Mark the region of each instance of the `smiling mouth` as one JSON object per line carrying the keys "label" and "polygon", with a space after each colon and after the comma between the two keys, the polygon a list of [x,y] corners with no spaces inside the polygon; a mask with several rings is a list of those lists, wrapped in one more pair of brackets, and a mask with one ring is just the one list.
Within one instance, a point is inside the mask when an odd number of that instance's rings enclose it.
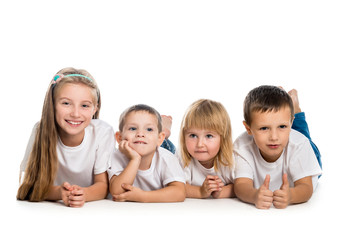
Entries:
{"label": "smiling mouth", "polygon": [[82,121],[74,121],[66,120],[67,123],[72,126],[78,126],[82,124]]}

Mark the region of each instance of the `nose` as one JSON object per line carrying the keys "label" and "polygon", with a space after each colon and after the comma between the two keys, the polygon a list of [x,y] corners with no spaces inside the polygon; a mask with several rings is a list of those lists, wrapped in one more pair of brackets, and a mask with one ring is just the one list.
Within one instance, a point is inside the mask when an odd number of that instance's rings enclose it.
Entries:
{"label": "nose", "polygon": [[277,141],[278,139],[278,134],[276,129],[273,129],[270,133],[270,140],[273,141]]}
{"label": "nose", "polygon": [[78,106],[74,106],[71,111],[71,116],[76,118],[80,116],[80,114]]}
{"label": "nose", "polygon": [[204,145],[204,139],[202,138],[198,138],[197,145],[197,147],[203,147]]}
{"label": "nose", "polygon": [[136,133],[136,137],[144,137],[144,133],[143,130],[139,129],[138,129]]}

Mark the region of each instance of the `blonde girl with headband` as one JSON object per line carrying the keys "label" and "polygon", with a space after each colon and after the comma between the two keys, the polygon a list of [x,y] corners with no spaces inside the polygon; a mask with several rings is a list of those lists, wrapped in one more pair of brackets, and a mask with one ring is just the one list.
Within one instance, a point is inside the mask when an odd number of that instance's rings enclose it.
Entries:
{"label": "blonde girl with headband", "polygon": [[233,178],[233,154],[232,133],[230,120],[227,112],[221,103],[206,99],[202,99],[193,103],[188,109],[181,124],[180,137],[180,148],[181,162],[184,169],[186,180],[186,197],[193,198],[223,198],[234,197]]}
{"label": "blonde girl with headband", "polygon": [[101,105],[100,92],[94,79],[86,70],[70,68],[64,68],[55,75],[48,88],[44,102],[41,120],[34,126],[21,167],[21,176],[24,172],[24,178],[18,190],[17,199],[33,201],[54,200],[62,200],[66,206],[75,207],[82,207],[86,202],[105,198],[108,192],[108,180],[106,171],[109,168],[115,145],[114,134],[112,127],[98,118]]}

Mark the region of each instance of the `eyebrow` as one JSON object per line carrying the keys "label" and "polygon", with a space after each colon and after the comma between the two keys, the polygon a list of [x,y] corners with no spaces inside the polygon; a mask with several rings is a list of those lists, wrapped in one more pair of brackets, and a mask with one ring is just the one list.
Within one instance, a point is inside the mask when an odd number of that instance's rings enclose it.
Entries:
{"label": "eyebrow", "polygon": [[[57,99],[58,101],[63,100],[64,100],[75,101],[67,97],[61,97]],[[87,100],[83,100],[80,102],[84,103],[85,102],[92,103],[93,105],[93,101]]]}

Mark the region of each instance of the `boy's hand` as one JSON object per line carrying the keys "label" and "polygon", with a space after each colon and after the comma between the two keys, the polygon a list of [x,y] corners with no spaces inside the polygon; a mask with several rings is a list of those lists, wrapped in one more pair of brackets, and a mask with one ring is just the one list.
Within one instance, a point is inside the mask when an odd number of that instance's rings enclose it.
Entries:
{"label": "boy's hand", "polygon": [[124,154],[129,160],[141,160],[141,156],[133,149],[129,146],[129,142],[126,140],[122,140],[119,144],[119,148],[120,152]]}
{"label": "boy's hand", "polygon": [[121,202],[128,201],[132,201],[141,202],[144,191],[141,189],[133,186],[129,184],[122,184],[122,188],[127,192],[122,193],[118,195],[113,195],[113,200],[116,201]]}
{"label": "boy's hand", "polygon": [[260,209],[269,209],[271,206],[273,202],[273,193],[269,188],[270,179],[270,175],[266,175],[263,185],[258,189],[256,196],[255,202],[255,206]]}
{"label": "boy's hand", "polygon": [[290,201],[290,190],[287,174],[284,174],[282,178],[283,179],[283,183],[280,189],[275,191],[274,192],[273,205],[277,208],[281,208],[281,209],[285,208],[289,205]]}
{"label": "boy's hand", "polygon": [[219,192],[222,190],[222,186],[224,185],[220,179],[216,176],[208,175],[200,188],[200,190],[202,198],[206,198],[210,196],[211,196],[212,192]]}

